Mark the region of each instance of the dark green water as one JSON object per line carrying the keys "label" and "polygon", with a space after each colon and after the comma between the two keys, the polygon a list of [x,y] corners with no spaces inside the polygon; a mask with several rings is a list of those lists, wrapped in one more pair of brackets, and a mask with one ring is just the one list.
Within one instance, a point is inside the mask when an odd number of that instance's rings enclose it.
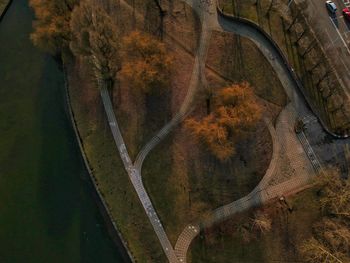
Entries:
{"label": "dark green water", "polygon": [[29,38],[33,16],[26,0],[15,0],[0,25],[0,263],[59,263],[97,262],[101,263],[122,262],[120,254],[109,237],[101,216],[92,195],[93,191],[88,179],[65,107],[62,72],[50,57],[41,53],[31,45]]}

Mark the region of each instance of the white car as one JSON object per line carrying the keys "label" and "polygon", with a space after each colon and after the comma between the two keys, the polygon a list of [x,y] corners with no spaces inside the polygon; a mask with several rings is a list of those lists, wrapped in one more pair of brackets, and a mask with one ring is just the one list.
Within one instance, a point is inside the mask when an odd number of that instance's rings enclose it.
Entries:
{"label": "white car", "polygon": [[328,0],[327,0],[325,4],[326,6],[326,7],[330,13],[335,14],[337,10],[336,4],[332,1]]}

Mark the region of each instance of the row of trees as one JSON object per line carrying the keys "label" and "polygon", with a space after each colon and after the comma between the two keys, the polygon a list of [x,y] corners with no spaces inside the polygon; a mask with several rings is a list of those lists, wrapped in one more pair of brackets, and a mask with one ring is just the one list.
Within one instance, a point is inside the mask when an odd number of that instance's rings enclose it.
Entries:
{"label": "row of trees", "polygon": [[117,24],[97,1],[91,0],[30,0],[31,5],[35,11],[36,17],[34,24],[34,31],[31,36],[32,41],[37,46],[55,56],[63,56],[71,51],[76,56],[86,58],[91,64],[95,74],[102,80],[107,82],[110,87],[113,87],[115,81],[118,76],[128,82],[132,88],[140,90],[147,94],[154,89],[163,90],[168,84],[172,58],[168,53],[164,44],[151,36],[137,31],[123,37],[123,33],[119,29]]}
{"label": "row of trees", "polygon": [[348,180],[341,179],[337,173],[333,172],[328,173],[320,176],[318,184],[319,184],[321,198],[320,199],[321,208],[324,215],[321,220],[314,225],[313,230],[313,236],[308,240],[303,243],[300,247],[300,251],[303,257],[307,262],[318,263],[322,263],[326,262],[333,263],[341,263],[350,262],[350,184]]}
{"label": "row of trees", "polygon": [[[173,59],[168,53],[164,44],[152,36],[136,31],[124,36],[116,23],[96,0],[31,0],[31,4],[35,11],[36,17],[34,24],[34,31],[31,36],[34,44],[52,54],[61,56],[71,51],[76,57],[81,57],[91,64],[94,71],[94,76],[107,83],[112,88],[117,77],[127,83],[132,90],[140,91],[144,94],[149,94],[154,91],[161,92],[168,86],[170,73]],[[260,117],[261,110],[256,101],[252,90],[246,82],[238,85],[233,85],[222,89],[213,95],[214,108],[212,112],[208,112],[208,116],[200,120],[194,119],[187,120],[186,125],[194,137],[201,142],[220,160],[226,160],[235,153],[235,143],[247,133]]]}
{"label": "row of trees", "polygon": [[30,0],[30,5],[34,10],[36,18],[33,24],[34,31],[31,35],[32,42],[41,49],[53,55],[59,55],[67,49],[71,40],[70,25],[71,15],[74,8],[80,0]]}

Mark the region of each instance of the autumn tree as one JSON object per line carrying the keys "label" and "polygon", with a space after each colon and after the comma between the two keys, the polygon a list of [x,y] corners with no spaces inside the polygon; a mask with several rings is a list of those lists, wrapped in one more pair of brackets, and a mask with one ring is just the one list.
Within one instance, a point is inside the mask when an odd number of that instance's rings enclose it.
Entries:
{"label": "autumn tree", "polygon": [[319,263],[328,262],[341,263],[350,262],[350,189],[348,180],[341,179],[338,174],[333,171],[329,171],[319,176],[317,180],[318,187],[320,188],[320,207],[323,211],[324,215],[320,221],[315,223],[313,227],[313,236],[304,242],[302,244],[299,248],[300,253],[307,262]]}
{"label": "autumn tree", "polygon": [[34,31],[31,35],[31,40],[33,41],[34,45],[54,55],[59,55],[68,48],[71,37],[69,23],[70,25],[70,17],[75,5],[80,1],[78,0],[30,0],[30,5],[34,10],[36,18],[33,23]]}
{"label": "autumn tree", "polygon": [[123,38],[122,59],[123,65],[120,73],[120,77],[128,82],[132,89],[140,90],[146,94],[148,94],[153,91],[157,91],[160,92],[166,88],[169,83],[170,78],[169,78],[172,62],[172,58],[168,53],[164,44],[150,35],[135,31]]}
{"label": "autumn tree", "polygon": [[216,157],[220,160],[224,161],[231,157],[235,152],[235,142],[247,134],[260,118],[261,116],[261,109],[256,100],[254,93],[248,83],[242,83],[233,85],[222,89],[213,95],[214,107],[210,114],[199,120],[192,118],[187,120],[185,124],[187,128],[195,139],[204,144],[212,153]]}
{"label": "autumn tree", "polygon": [[72,48],[74,54],[86,57],[91,62],[98,77],[99,78],[105,81],[112,87],[117,73],[121,67],[119,55],[119,45],[118,30],[115,23],[102,7],[97,4],[92,0],[82,0],[79,6],[76,7],[73,12],[70,25],[72,33],[71,50]]}

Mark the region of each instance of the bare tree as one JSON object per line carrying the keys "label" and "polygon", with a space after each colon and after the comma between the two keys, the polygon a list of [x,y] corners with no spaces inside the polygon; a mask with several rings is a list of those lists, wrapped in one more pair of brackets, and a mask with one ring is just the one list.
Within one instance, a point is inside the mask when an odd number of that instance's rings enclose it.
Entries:
{"label": "bare tree", "polygon": [[71,48],[74,54],[83,56],[89,59],[93,66],[96,74],[112,88],[117,73],[121,68],[119,56],[119,40],[117,27],[105,10],[91,0],[83,0],[78,7],[73,10],[70,26],[71,24],[72,35]]}
{"label": "bare tree", "polygon": [[254,214],[254,218],[251,219],[252,223],[252,229],[255,229],[262,233],[270,232],[272,223],[271,220],[265,213],[261,212],[258,212]]}

